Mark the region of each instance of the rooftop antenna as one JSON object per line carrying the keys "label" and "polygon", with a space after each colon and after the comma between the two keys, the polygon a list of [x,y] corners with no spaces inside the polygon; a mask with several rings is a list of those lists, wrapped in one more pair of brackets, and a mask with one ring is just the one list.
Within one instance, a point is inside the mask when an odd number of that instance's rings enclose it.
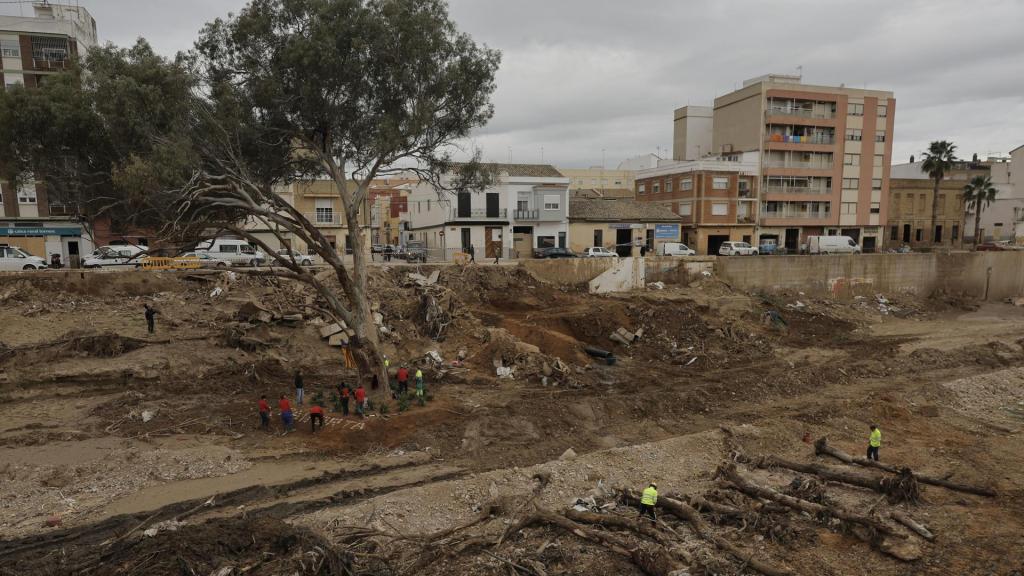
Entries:
{"label": "rooftop antenna", "polygon": [[512,162],[512,148],[510,145],[508,148],[508,163],[511,164]]}
{"label": "rooftop antenna", "polygon": [[542,165],[544,162],[544,148],[542,145],[540,148],[540,161]]}
{"label": "rooftop antenna", "polygon": [[803,71],[803,67],[802,65],[798,65],[796,68],[798,73],[798,77],[802,80]]}

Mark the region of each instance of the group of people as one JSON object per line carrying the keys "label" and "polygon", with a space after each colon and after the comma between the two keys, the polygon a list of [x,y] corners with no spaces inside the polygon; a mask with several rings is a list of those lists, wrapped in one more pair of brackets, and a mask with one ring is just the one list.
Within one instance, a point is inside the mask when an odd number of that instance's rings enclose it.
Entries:
{"label": "group of people", "polygon": [[[646,489],[642,491],[637,519],[646,517],[653,523],[657,522],[655,510],[658,499],[657,483],[651,481]],[[867,460],[879,461],[879,452],[881,445],[881,432],[877,424],[871,424],[868,438],[867,455]]]}
{"label": "group of people", "polygon": [[[367,393],[361,382],[353,389],[346,382],[338,385],[337,390],[342,416],[350,416],[350,405],[354,413],[364,419],[369,408]],[[283,393],[278,401],[279,413],[283,427],[286,432],[295,430],[294,417],[290,400]],[[392,398],[398,398],[409,393],[410,370],[407,365],[403,364],[397,372],[397,387],[392,388]],[[269,432],[271,417],[271,408],[266,395],[262,395],[258,403],[258,409],[261,428]],[[324,409],[321,403],[317,402],[309,408],[311,431],[315,433],[318,426],[322,429],[324,425]],[[417,368],[412,376],[415,383],[415,395],[420,406],[425,405],[425,384],[422,370]],[[295,403],[303,406],[305,385],[302,370],[296,370],[293,379],[295,391]],[[390,361],[385,358],[385,367],[389,367]],[[374,374],[375,389],[378,378]]]}

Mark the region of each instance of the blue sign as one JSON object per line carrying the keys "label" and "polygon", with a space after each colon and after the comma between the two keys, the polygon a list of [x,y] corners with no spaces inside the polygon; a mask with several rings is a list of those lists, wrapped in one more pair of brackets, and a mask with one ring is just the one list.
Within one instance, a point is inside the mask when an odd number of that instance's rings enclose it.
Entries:
{"label": "blue sign", "polygon": [[52,235],[61,236],[80,236],[82,232],[81,228],[75,227],[9,227],[5,228],[0,228],[0,236],[48,236]]}
{"label": "blue sign", "polygon": [[655,227],[655,239],[677,240],[679,237],[679,224],[657,224]]}

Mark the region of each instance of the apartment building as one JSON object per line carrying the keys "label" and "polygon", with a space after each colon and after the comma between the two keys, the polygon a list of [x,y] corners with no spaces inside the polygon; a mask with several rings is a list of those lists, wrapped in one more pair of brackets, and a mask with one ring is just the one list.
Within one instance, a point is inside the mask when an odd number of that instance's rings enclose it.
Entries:
{"label": "apartment building", "polygon": [[712,146],[713,120],[714,108],[709,106],[688,106],[676,109],[674,115],[673,146],[673,161],[696,160],[714,153]]}
{"label": "apartment building", "polygon": [[557,168],[565,177],[570,179],[569,191],[582,190],[620,190],[625,189],[632,190],[635,176],[635,172],[631,170],[612,170],[599,166],[595,166],[584,169]]}
{"label": "apartment building", "polygon": [[478,257],[529,257],[535,248],[567,245],[568,226],[569,180],[550,164],[496,164],[498,178],[496,184],[479,193],[460,193],[456,195],[441,193],[428,183],[421,183],[414,188],[409,198],[408,230],[410,238],[425,241],[431,258],[448,259],[455,251],[466,251],[472,245]]}
{"label": "apartment building", "polygon": [[[887,213],[895,106],[893,92],[803,84],[800,76],[770,75],[747,80],[742,88],[714,99],[711,136],[711,154],[724,157],[756,152],[760,209],[757,213],[755,241],[774,241],[796,251],[808,235],[848,235],[859,241],[867,252],[882,246]],[[676,115],[676,144],[707,140],[706,123],[696,122],[680,108]],[[692,153],[676,149],[674,157],[685,157]],[[678,138],[685,121],[686,138]]]}
{"label": "apartment building", "polygon": [[[97,43],[96,22],[85,8],[79,6],[37,2],[32,5],[33,16],[0,16],[0,70],[5,90],[15,86],[38,87],[47,77],[63,71],[73,59]],[[27,182],[15,188],[8,182],[0,182],[0,244],[19,246],[34,255],[48,259],[59,254],[63,263],[76,263],[81,256],[92,252],[92,245],[81,224],[73,220],[77,210],[59,199],[49,197],[45,186],[40,182]]]}
{"label": "apartment building", "polygon": [[680,217],[682,241],[700,254],[717,254],[722,242],[739,241],[753,242],[756,234],[755,225],[758,208],[758,178],[756,153],[732,155],[731,160],[723,158],[710,158],[692,161],[663,161],[660,166],[637,172],[635,192],[637,201],[661,205]]}

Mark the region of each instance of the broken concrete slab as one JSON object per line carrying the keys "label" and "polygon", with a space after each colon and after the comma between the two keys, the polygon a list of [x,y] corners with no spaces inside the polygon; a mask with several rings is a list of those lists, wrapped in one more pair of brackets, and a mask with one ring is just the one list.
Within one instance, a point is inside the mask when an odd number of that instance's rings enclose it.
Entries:
{"label": "broken concrete slab", "polygon": [[350,340],[349,336],[343,331],[337,333],[330,336],[327,343],[331,346],[340,346],[347,345]]}
{"label": "broken concrete slab", "polygon": [[321,327],[319,331],[321,338],[328,338],[333,335],[344,330],[344,328],[341,324],[337,323],[333,323],[326,326]]}

